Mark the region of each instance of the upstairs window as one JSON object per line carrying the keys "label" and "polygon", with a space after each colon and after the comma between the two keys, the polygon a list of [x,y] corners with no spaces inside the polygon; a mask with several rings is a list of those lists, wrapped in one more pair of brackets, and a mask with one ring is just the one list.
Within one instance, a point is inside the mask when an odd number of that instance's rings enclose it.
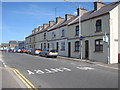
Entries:
{"label": "upstairs window", "polygon": [[79,25],[77,25],[75,29],[75,36],[79,36]]}
{"label": "upstairs window", "polygon": [[44,33],[44,39],[46,39],[46,33]]}
{"label": "upstairs window", "polygon": [[102,20],[97,20],[96,23],[96,30],[97,32],[102,31]]}
{"label": "upstairs window", "polygon": [[52,32],[52,39],[55,39],[56,35],[55,32]]}
{"label": "upstairs window", "polygon": [[95,51],[103,51],[103,40],[102,39],[99,39],[95,40]]}
{"label": "upstairs window", "polygon": [[79,41],[76,41],[75,44],[75,51],[77,51],[78,53],[79,49]]}
{"label": "upstairs window", "polygon": [[65,35],[65,30],[63,29],[61,33],[62,34],[61,37],[64,37]]}

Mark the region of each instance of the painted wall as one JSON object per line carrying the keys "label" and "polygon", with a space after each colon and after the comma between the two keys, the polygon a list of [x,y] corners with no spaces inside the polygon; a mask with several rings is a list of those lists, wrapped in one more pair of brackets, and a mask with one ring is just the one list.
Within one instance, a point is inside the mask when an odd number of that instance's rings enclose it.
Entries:
{"label": "painted wall", "polygon": [[118,5],[117,7],[110,11],[110,63],[118,63]]}

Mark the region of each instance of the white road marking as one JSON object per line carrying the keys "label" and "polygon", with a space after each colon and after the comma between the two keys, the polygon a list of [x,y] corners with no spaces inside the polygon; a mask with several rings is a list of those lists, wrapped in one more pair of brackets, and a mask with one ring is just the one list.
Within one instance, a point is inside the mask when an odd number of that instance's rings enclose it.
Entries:
{"label": "white road marking", "polygon": [[50,74],[60,72],[67,71],[71,71],[71,69],[65,67],[62,67],[58,68],[53,68],[41,70],[37,69],[39,70],[32,70],[34,71],[28,70],[27,71],[29,75],[38,74]]}
{"label": "white road marking", "polygon": [[27,70],[29,74],[29,75],[34,74],[36,73],[31,72],[33,71]]}
{"label": "white road marking", "polygon": [[64,67],[62,69],[69,71],[70,71],[72,70]]}
{"label": "white road marking", "polygon": [[36,71],[37,74],[43,74],[46,73],[41,70],[33,70]]}
{"label": "white road marking", "polygon": [[90,67],[75,67],[82,70],[94,70],[94,68]]}

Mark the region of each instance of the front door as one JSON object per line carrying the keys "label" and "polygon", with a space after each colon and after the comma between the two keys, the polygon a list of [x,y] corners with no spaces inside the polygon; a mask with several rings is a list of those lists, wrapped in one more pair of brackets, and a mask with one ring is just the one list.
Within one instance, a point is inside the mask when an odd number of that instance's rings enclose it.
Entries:
{"label": "front door", "polygon": [[85,58],[88,59],[89,59],[89,41],[87,39],[85,42]]}
{"label": "front door", "polygon": [[58,43],[57,41],[56,46],[57,52],[59,47],[58,44]]}
{"label": "front door", "polygon": [[68,42],[68,57],[71,57],[71,42]]}

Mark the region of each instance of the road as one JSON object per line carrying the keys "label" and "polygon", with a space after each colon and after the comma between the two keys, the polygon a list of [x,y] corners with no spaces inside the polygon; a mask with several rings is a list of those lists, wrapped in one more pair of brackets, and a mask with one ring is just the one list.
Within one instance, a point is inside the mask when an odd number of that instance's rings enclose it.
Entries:
{"label": "road", "polygon": [[14,68],[18,69],[36,88],[118,88],[118,70],[111,69],[103,67],[97,66],[97,65],[84,62],[71,61],[69,60],[59,58],[48,58],[37,56],[30,55],[26,54],[18,53],[3,53],[3,60],[7,67]]}

